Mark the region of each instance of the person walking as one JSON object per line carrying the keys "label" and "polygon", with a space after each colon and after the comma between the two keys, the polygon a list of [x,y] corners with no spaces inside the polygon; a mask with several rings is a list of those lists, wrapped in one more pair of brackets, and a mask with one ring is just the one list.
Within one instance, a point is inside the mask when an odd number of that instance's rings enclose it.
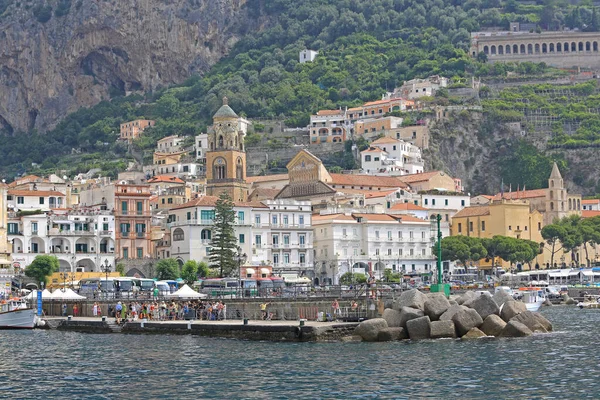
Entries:
{"label": "person walking", "polygon": [[260,307],[262,315],[262,319],[265,320],[266,320],[268,315],[267,308],[269,304],[270,303],[265,302],[260,304]]}
{"label": "person walking", "polygon": [[334,299],[333,304],[332,302],[333,316],[336,320],[337,318],[340,314],[340,308],[339,303],[337,299]]}
{"label": "person walking", "polygon": [[120,301],[116,304],[115,309],[115,315],[116,323],[119,324],[121,323],[121,316],[123,309],[123,307]]}
{"label": "person walking", "polygon": [[64,303],[62,305],[62,316],[67,316],[67,305],[68,304]]}

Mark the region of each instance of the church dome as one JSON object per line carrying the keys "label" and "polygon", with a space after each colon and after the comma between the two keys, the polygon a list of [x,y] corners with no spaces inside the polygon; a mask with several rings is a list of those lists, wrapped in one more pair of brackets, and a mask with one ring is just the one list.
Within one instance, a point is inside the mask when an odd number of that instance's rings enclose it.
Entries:
{"label": "church dome", "polygon": [[217,111],[214,115],[213,118],[238,118],[238,116],[230,106],[229,108],[227,97],[223,97],[223,104]]}

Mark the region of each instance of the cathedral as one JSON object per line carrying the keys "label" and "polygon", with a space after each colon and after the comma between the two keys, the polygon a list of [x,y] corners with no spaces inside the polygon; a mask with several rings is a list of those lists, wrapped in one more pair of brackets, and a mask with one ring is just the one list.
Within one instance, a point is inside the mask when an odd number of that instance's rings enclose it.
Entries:
{"label": "cathedral", "polygon": [[206,154],[206,171],[207,179],[206,194],[210,196],[218,196],[222,193],[227,193],[233,201],[247,201],[249,186],[246,182],[246,157],[244,145],[244,133],[239,128],[239,117],[228,104],[226,96],[222,105],[213,117],[213,124],[208,133],[208,150]]}

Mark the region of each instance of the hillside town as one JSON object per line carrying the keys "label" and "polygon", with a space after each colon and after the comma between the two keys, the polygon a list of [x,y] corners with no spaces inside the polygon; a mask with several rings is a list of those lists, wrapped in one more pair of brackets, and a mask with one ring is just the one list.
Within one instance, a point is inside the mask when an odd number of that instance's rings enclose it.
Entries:
{"label": "hillside town", "polygon": [[[287,174],[247,176],[244,139],[252,122],[237,115],[225,97],[207,132],[199,134],[187,149],[181,136],[169,136],[158,141],[151,164],[125,171],[115,180],[89,173],[72,179],[56,176],[24,176],[0,187],[0,253],[3,265],[14,267],[4,270],[6,286],[41,254],[58,257],[60,273],[97,273],[120,264],[125,275],[152,279],[156,261],[173,258],[182,266],[186,261],[209,262],[217,201],[223,193],[233,200],[238,253],[247,255],[237,274],[248,278],[280,276],[292,281],[302,277],[317,285],[338,285],[345,273],[361,274],[379,280],[389,271],[409,279],[431,280],[435,275],[436,257],[432,250],[437,233],[432,222],[440,215],[442,235],[490,238],[500,235],[541,243],[541,250],[529,264],[495,262],[488,257],[463,266],[453,260],[442,260],[445,279],[463,276],[498,276],[500,271],[577,267],[586,263],[582,249],[552,254],[541,235],[542,227],[569,215],[592,217],[600,214],[599,200],[583,200],[579,194],[569,193],[556,162],[548,179],[548,189],[500,188],[497,193],[472,197],[462,189],[461,179],[442,171],[425,171],[421,152],[430,143],[425,126],[403,127],[395,117],[384,116],[391,110],[413,108],[415,101],[399,97],[402,93],[415,100],[418,81],[387,95],[386,99],[355,109],[318,111],[311,119],[309,130],[312,143],[343,141],[357,135],[370,135],[370,146],[360,153],[361,171],[331,173],[311,151],[301,148],[287,165]],[[128,141],[140,136],[153,121],[139,121],[121,124],[121,140]],[[422,88],[427,95],[436,89]],[[592,258],[598,260],[597,247]]]}

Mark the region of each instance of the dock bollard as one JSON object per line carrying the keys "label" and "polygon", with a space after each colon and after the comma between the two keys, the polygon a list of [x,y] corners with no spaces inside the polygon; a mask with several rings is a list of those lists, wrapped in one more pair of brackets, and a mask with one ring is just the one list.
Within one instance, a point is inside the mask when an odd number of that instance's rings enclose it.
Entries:
{"label": "dock bollard", "polygon": [[187,325],[187,329],[190,330],[191,330],[191,321],[188,321]]}
{"label": "dock bollard", "polygon": [[249,321],[248,318],[244,318],[243,320],[243,324],[246,325],[248,325]]}
{"label": "dock bollard", "polygon": [[105,322],[106,320],[106,316],[102,316],[102,321]]}
{"label": "dock bollard", "polygon": [[300,319],[299,322],[299,326],[305,326],[306,319]]}
{"label": "dock bollard", "polygon": [[68,315],[67,318],[68,321],[71,321],[72,319],[72,315]]}

